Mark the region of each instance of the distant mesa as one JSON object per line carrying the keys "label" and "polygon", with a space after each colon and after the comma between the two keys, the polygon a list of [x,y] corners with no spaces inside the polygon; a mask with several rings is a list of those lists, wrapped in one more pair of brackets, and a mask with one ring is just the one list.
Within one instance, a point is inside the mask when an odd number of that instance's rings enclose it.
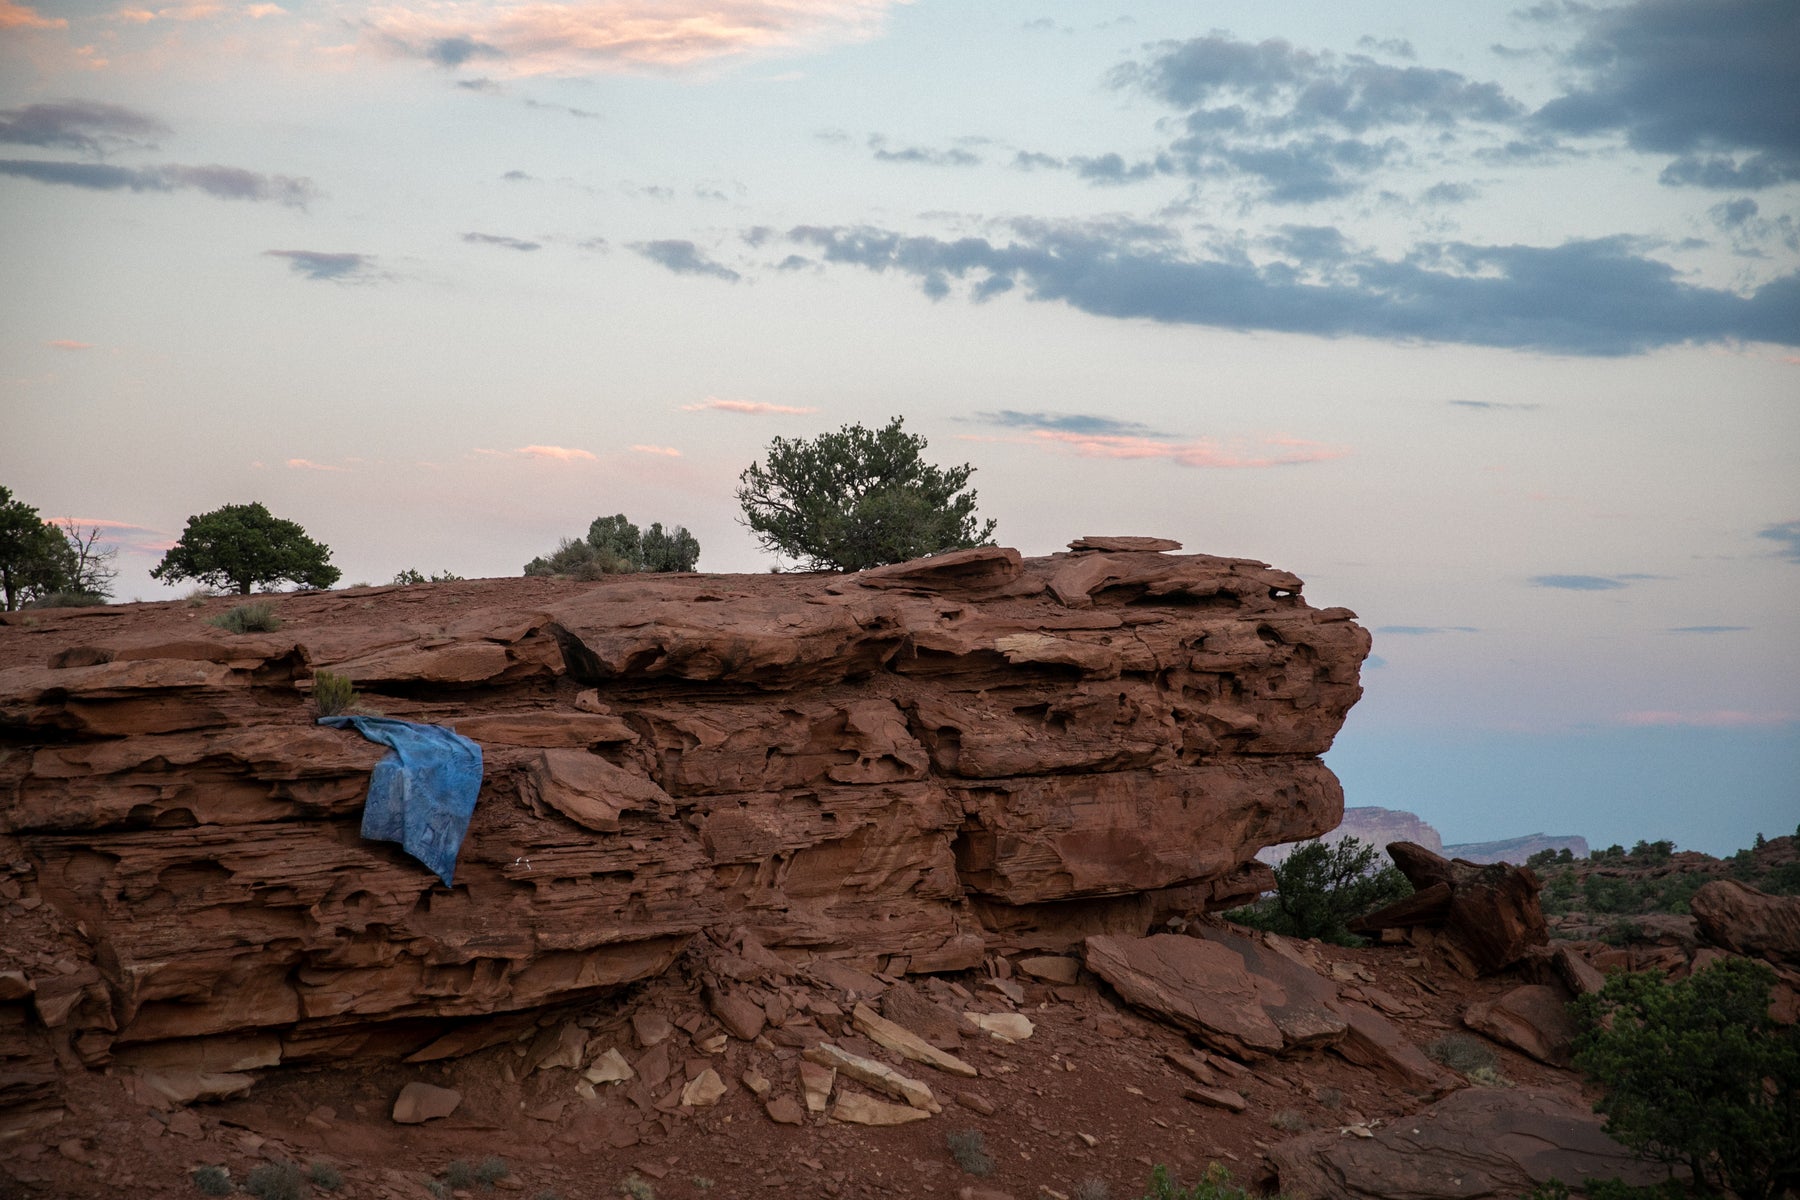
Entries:
{"label": "distant mesa", "polygon": [[[1535,833],[1509,839],[1470,843],[1444,844],[1439,831],[1412,812],[1375,806],[1346,807],[1341,825],[1320,840],[1333,844],[1349,836],[1380,848],[1397,841],[1413,842],[1445,857],[1481,864],[1504,862],[1523,864],[1532,855],[1545,850],[1560,851],[1567,848],[1575,857],[1586,857],[1590,850],[1584,837],[1576,835],[1550,835]],[[1293,850],[1293,843],[1266,848],[1258,857],[1269,866],[1279,865]]]}

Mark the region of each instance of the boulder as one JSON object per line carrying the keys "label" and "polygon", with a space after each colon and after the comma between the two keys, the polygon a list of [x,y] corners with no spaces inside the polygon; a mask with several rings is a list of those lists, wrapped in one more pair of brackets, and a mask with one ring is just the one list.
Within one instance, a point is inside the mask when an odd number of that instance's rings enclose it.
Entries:
{"label": "boulder", "polygon": [[1520,1197],[1546,1181],[1621,1178],[1633,1185],[1651,1185],[1666,1175],[1663,1166],[1639,1158],[1603,1133],[1603,1119],[1574,1098],[1550,1091],[1522,1087],[1502,1089],[1475,1088],[1459,1091],[1418,1112],[1373,1131],[1373,1137],[1344,1137],[1334,1128],[1280,1142],[1267,1151],[1283,1192],[1323,1200],[1468,1200],[1473,1197]]}
{"label": "boulder", "polygon": [[1735,880],[1718,879],[1701,886],[1690,899],[1690,908],[1704,940],[1734,952],[1800,968],[1800,896],[1773,896]]}
{"label": "boulder", "polygon": [[461,1103],[462,1096],[458,1090],[440,1087],[419,1081],[414,1081],[405,1085],[396,1099],[392,1112],[392,1120],[400,1124],[418,1124],[450,1116]]}
{"label": "boulder", "polygon": [[1415,894],[1349,923],[1353,932],[1375,935],[1384,929],[1421,927],[1439,932],[1437,940],[1452,951],[1452,962],[1468,974],[1488,976],[1523,960],[1532,947],[1548,943],[1548,928],[1537,896],[1542,887],[1534,871],[1504,863],[1483,865],[1447,859],[1413,843],[1397,842],[1386,847],[1391,858],[1416,889]]}
{"label": "boulder", "polygon": [[1578,1028],[1563,998],[1549,986],[1532,984],[1516,987],[1493,1000],[1474,1003],[1463,1013],[1463,1022],[1467,1027],[1549,1065],[1567,1067]]}

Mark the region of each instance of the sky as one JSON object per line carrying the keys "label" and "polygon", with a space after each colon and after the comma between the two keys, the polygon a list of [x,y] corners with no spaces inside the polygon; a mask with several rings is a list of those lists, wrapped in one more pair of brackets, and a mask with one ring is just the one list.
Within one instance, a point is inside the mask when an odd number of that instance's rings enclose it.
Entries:
{"label": "sky", "polygon": [[736,478],[770,443],[901,416],[940,464],[966,463],[999,543],[1044,555],[1085,534],[1147,534],[1296,571],[1312,604],[1353,608],[1375,636],[1362,699],[1330,755],[1350,802],[1415,810],[1455,843],[1544,832],[1727,852],[1800,823],[1800,6],[1788,0],[1193,3],[985,0],[399,0],[395,2],[0,0],[0,483],[47,516],[98,526],[119,550],[119,600],[179,597],[147,575],[193,514],[256,499],[330,546],[345,583],[390,581],[401,569],[504,577],[606,513],[690,528],[706,571],[757,572],[784,564],[739,524]]}

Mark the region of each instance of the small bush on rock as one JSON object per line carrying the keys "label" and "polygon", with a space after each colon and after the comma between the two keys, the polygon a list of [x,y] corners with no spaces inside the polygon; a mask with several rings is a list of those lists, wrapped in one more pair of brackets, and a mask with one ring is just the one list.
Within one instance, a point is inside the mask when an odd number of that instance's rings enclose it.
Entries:
{"label": "small bush on rock", "polygon": [[961,1169],[972,1175],[987,1176],[995,1170],[995,1163],[986,1150],[983,1133],[975,1128],[949,1132],[946,1137],[946,1144],[953,1158]]}
{"label": "small bush on rock", "polygon": [[1497,1069],[1497,1061],[1490,1047],[1475,1038],[1460,1033],[1447,1033],[1425,1046],[1426,1055],[1439,1064],[1466,1075],[1479,1070],[1493,1071]]}
{"label": "small bush on rock", "polygon": [[254,632],[271,632],[280,629],[282,622],[271,603],[264,602],[235,606],[223,614],[211,618],[206,622],[234,634],[242,634]]}
{"label": "small bush on rock", "polygon": [[253,1169],[244,1180],[243,1189],[260,1200],[303,1200],[307,1189],[301,1169],[292,1162],[264,1163]]}
{"label": "small bush on rock", "polygon": [[454,1160],[447,1164],[443,1172],[444,1180],[450,1188],[459,1190],[471,1188],[476,1181],[475,1169],[464,1160]]}
{"label": "small bush on rock", "polygon": [[194,1169],[190,1175],[195,1186],[202,1194],[210,1196],[221,1196],[230,1194],[233,1189],[227,1169],[219,1165],[206,1165]]}
{"label": "small bush on rock", "polygon": [[1169,1172],[1166,1167],[1159,1165],[1154,1167],[1147,1191],[1140,1200],[1252,1200],[1252,1193],[1232,1183],[1230,1172],[1216,1161],[1208,1166],[1202,1178],[1192,1186],[1184,1188]]}
{"label": "small bush on rock", "polygon": [[318,670],[313,675],[313,700],[318,717],[336,716],[351,712],[356,706],[357,698],[353,682],[348,676],[325,670]]}
{"label": "small bush on rock", "polygon": [[483,1159],[475,1168],[475,1178],[486,1186],[491,1186],[510,1175],[510,1168],[503,1158],[496,1156],[490,1156]]}
{"label": "small bush on rock", "polygon": [[321,1161],[314,1161],[308,1166],[307,1177],[314,1185],[326,1191],[335,1191],[345,1183],[344,1175],[334,1165]]}

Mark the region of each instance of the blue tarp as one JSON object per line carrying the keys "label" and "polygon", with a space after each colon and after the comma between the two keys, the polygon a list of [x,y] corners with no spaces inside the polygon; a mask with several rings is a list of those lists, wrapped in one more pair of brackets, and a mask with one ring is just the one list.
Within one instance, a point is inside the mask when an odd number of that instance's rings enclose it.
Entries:
{"label": "blue tarp", "polygon": [[456,860],[476,803],[482,778],[482,755],[478,744],[444,727],[381,717],[344,715],[319,718],[319,724],[337,728],[353,728],[368,740],[393,747],[372,772],[361,830],[363,838],[397,842],[451,887]]}

